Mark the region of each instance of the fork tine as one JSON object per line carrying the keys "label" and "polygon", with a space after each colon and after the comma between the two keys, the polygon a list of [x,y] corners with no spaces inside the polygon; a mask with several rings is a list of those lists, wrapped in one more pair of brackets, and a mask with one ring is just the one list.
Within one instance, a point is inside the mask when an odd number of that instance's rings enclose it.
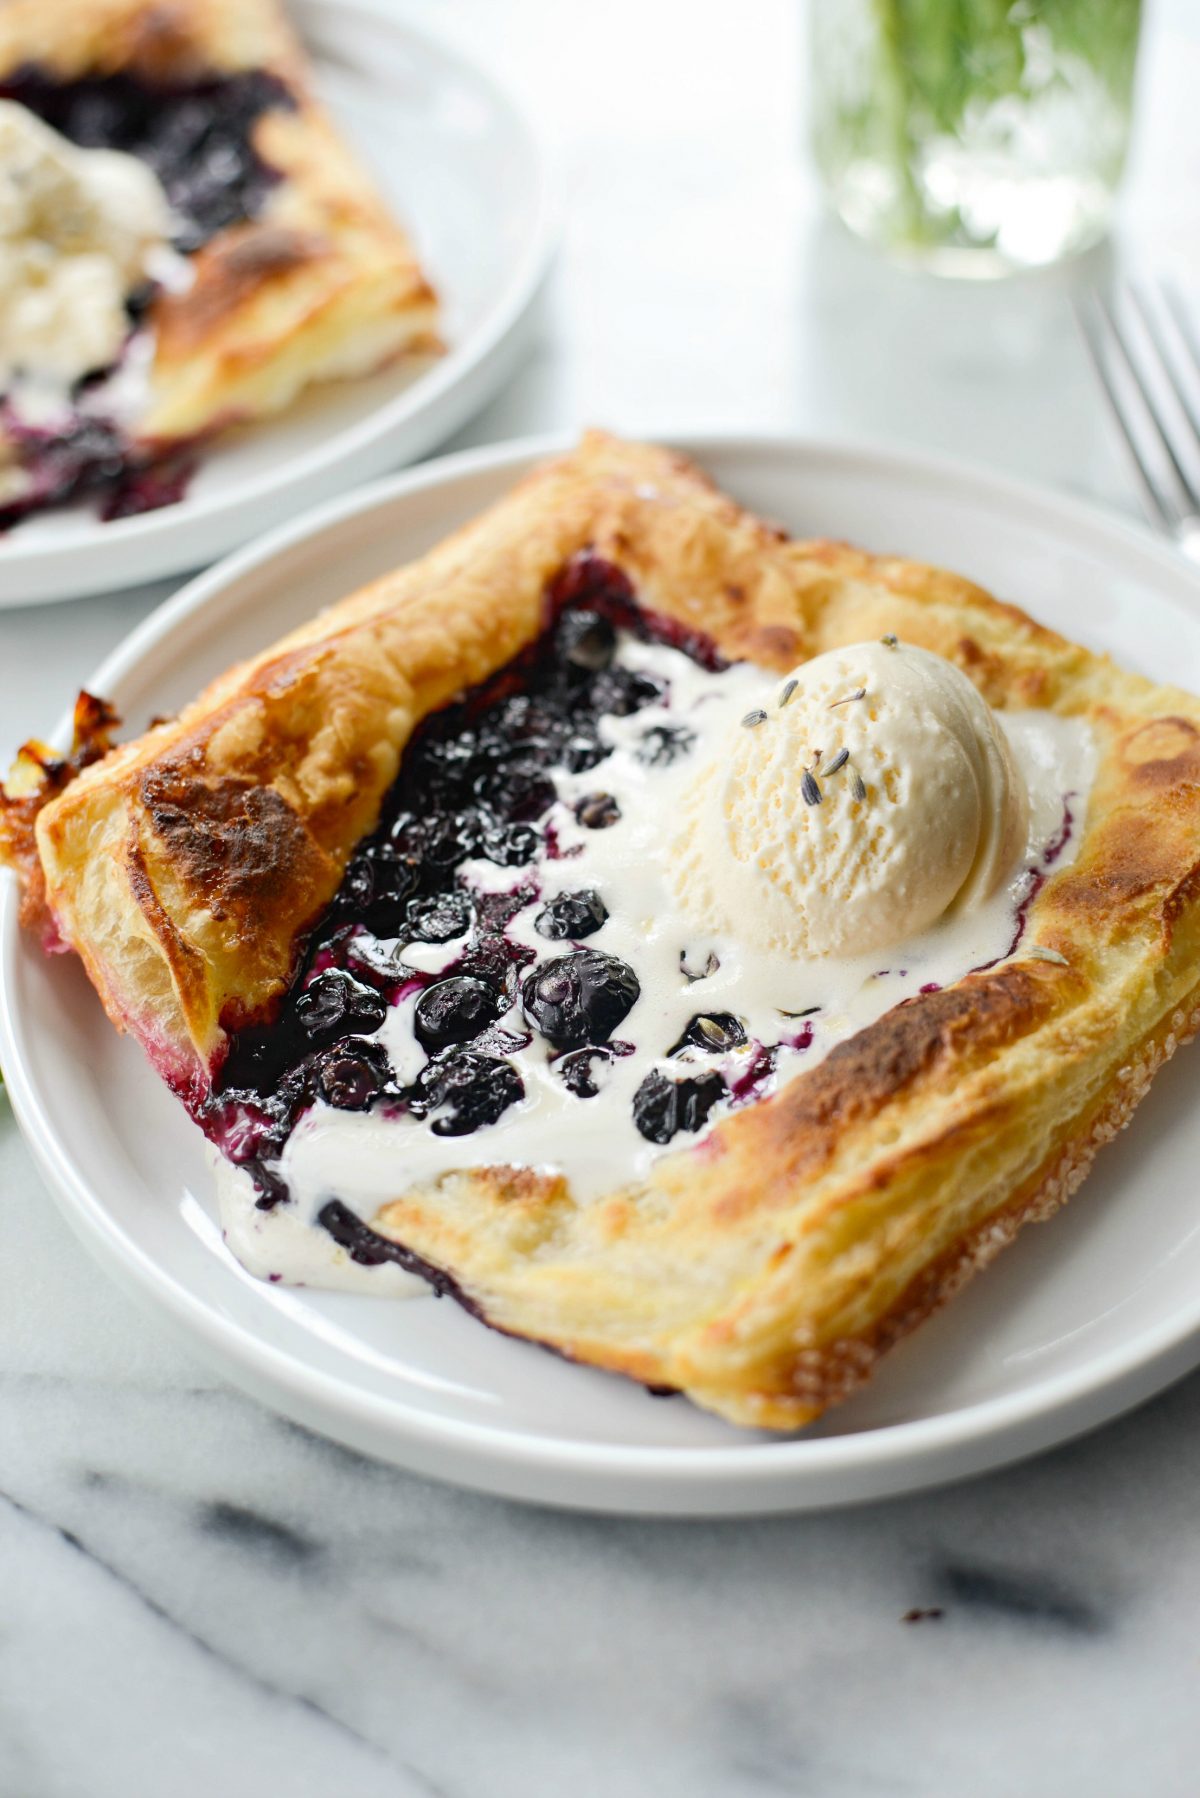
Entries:
{"label": "fork tine", "polygon": [[1186,352],[1195,371],[1200,377],[1200,350],[1191,315],[1184,305],[1174,282],[1165,280],[1159,285],[1178,340]]}
{"label": "fork tine", "polygon": [[[1138,285],[1130,283],[1128,290],[1141,322],[1145,337],[1155,356],[1162,378],[1167,384],[1184,425],[1189,429],[1196,451],[1200,454],[1200,415],[1194,397],[1194,389],[1200,382],[1200,368],[1189,368],[1187,355],[1181,358],[1167,347],[1166,336],[1155,308]],[[1180,337],[1174,317],[1166,313],[1171,322],[1173,339]],[[1194,496],[1194,479],[1189,478],[1188,485]],[[1190,347],[1183,339],[1185,351],[1190,352]]]}
{"label": "fork tine", "polygon": [[1191,424],[1200,439],[1200,350],[1192,319],[1173,283],[1164,280],[1158,283],[1160,320],[1165,322],[1173,350],[1173,361],[1182,397],[1187,408]]}
{"label": "fork tine", "polygon": [[1097,310],[1104,323],[1107,340],[1116,351],[1138,396],[1142,409],[1152,425],[1176,485],[1175,508],[1180,521],[1195,514],[1200,506],[1189,476],[1176,451],[1172,437],[1144,371],[1132,350],[1112,306],[1103,295],[1096,294]]}
{"label": "fork tine", "polygon": [[1162,491],[1145,458],[1141,445],[1129,419],[1122,399],[1110,372],[1104,337],[1096,322],[1099,305],[1093,295],[1091,305],[1073,298],[1071,304],[1082,341],[1122,443],[1146,514],[1154,525],[1171,530],[1180,522],[1179,510]]}

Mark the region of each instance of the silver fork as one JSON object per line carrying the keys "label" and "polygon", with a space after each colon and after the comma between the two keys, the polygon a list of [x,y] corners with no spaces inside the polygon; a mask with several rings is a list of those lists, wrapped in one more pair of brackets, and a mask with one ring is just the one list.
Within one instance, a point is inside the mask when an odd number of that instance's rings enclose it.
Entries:
{"label": "silver fork", "polygon": [[1200,351],[1193,327],[1175,289],[1163,283],[1150,290],[1130,283],[1114,302],[1095,291],[1072,305],[1081,336],[1129,459],[1131,470],[1150,523],[1170,536],[1185,555],[1200,563]]}

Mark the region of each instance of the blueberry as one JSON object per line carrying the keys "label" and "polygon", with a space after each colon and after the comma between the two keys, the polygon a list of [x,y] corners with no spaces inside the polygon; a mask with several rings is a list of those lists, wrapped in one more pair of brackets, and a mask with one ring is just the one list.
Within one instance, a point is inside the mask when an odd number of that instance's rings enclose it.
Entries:
{"label": "blueberry", "polygon": [[393,827],[392,842],[401,855],[411,857],[421,870],[422,879],[428,884],[438,882],[477,851],[484,821],[477,810],[465,809],[460,811],[436,812],[419,819],[407,812],[400,814]]}
{"label": "blueberry", "polygon": [[701,1128],[713,1107],[725,1092],[725,1082],[714,1070],[675,1081],[658,1069],[652,1069],[644,1078],[634,1095],[633,1110],[634,1122],[640,1133],[654,1143],[665,1145],[680,1131],[694,1132]]}
{"label": "blueberry", "polygon": [[445,943],[464,934],[470,925],[472,917],[472,903],[469,895],[461,889],[451,889],[443,892],[410,900],[407,907],[404,929],[407,938],[434,944]]}
{"label": "blueberry", "polygon": [[391,935],[399,931],[407,902],[418,886],[418,865],[412,856],[405,854],[390,844],[373,844],[352,858],[344,874],[338,897],[340,909],[358,921],[368,922],[377,935]]}
{"label": "blueberry", "polygon": [[685,726],[666,724],[650,727],[643,732],[635,753],[637,760],[645,765],[655,767],[669,765],[695,748],[696,734]]}
{"label": "blueberry", "polygon": [[97,88],[84,88],[70,107],[68,120],[64,121],[67,134],[78,145],[88,148],[104,148],[127,141],[123,129],[122,109],[119,97],[111,91]]}
{"label": "blueberry", "polygon": [[316,976],[298,996],[295,1003],[296,1016],[308,1036],[314,1040],[325,1040],[340,1034],[366,1034],[379,1028],[386,1017],[387,1003],[374,989],[341,970],[331,969]]}
{"label": "blueberry", "polygon": [[509,822],[492,825],[483,832],[480,847],[487,858],[501,866],[522,866],[534,859],[542,843],[541,833],[531,824],[522,822]]}
{"label": "blueberry", "polygon": [[257,1158],[243,1164],[251,1176],[258,1196],[254,1202],[258,1210],[270,1210],[289,1197],[288,1187],[278,1172],[266,1166],[262,1160]]}
{"label": "blueberry", "polygon": [[467,730],[457,737],[449,739],[427,738],[409,750],[405,758],[405,771],[412,791],[421,793],[427,804],[442,810],[460,809],[470,797],[475,771],[476,738],[473,732]]}
{"label": "blueberry", "polygon": [[419,1118],[447,1104],[451,1114],[436,1118],[430,1126],[435,1134],[444,1136],[469,1134],[481,1126],[496,1122],[508,1107],[524,1096],[524,1085],[516,1069],[508,1061],[467,1048],[451,1048],[433,1057],[421,1071],[410,1093],[410,1107]]}
{"label": "blueberry", "polygon": [[594,890],[585,889],[575,892],[560,893],[546,903],[533,920],[535,928],[542,936],[554,940],[568,939],[577,940],[590,936],[601,928],[609,916],[607,909]]}
{"label": "blueberry", "polygon": [[501,933],[490,932],[477,936],[469,945],[460,959],[459,967],[464,974],[470,974],[508,995],[515,992],[515,971],[535,959],[535,951],[529,946],[517,943]]}
{"label": "blueberry", "polygon": [[414,1024],[416,1035],[426,1048],[437,1049],[470,1041],[495,1021],[503,1009],[502,1002],[494,987],[470,975],[455,975],[428,988],[420,996],[415,1007]]}
{"label": "blueberry", "polygon": [[640,984],[632,968],[615,957],[596,950],[578,950],[540,965],[529,973],[522,984],[522,999],[526,1013],[544,1036],[557,1048],[571,1048],[605,1041],[629,1013],[640,995]]}
{"label": "blueberry", "polygon": [[473,783],[473,793],[502,819],[525,821],[540,818],[555,801],[557,794],[554,784],[541,768],[524,757],[491,764],[477,774]]}
{"label": "blueberry", "polygon": [[616,644],[616,633],[611,623],[599,613],[581,608],[563,612],[555,633],[555,646],[564,663],[584,674],[593,674],[608,668],[612,661]]}
{"label": "blueberry", "polygon": [[593,678],[590,689],[590,702],[596,711],[626,717],[648,705],[663,702],[668,690],[667,684],[656,677],[623,667],[617,666],[602,672]]}
{"label": "blueberry", "polygon": [[720,1054],[745,1044],[747,1039],[745,1030],[740,1020],[730,1013],[717,1012],[708,1014],[698,1014],[691,1019],[680,1038],[668,1053],[674,1056],[687,1047],[693,1047],[706,1052]]}
{"label": "blueberry", "polygon": [[607,1047],[589,1046],[568,1052],[555,1061],[554,1067],[571,1093],[580,1098],[588,1098],[596,1096],[600,1090],[592,1064],[598,1061],[606,1065],[612,1060],[611,1052]]}
{"label": "blueberry", "polygon": [[518,744],[525,751],[532,750],[544,754],[550,750],[561,730],[561,719],[558,713],[531,694],[516,694],[501,702],[490,715],[486,734],[490,748],[502,755]]}
{"label": "blueberry", "polygon": [[575,814],[579,822],[587,829],[605,829],[616,823],[621,817],[619,805],[611,794],[597,792],[586,795],[576,803]]}
{"label": "blueberry", "polygon": [[570,772],[577,773],[586,771],[597,765],[612,751],[601,742],[595,732],[578,727],[564,743],[561,750],[562,765]]}
{"label": "blueberry", "polygon": [[351,1040],[326,1050],[318,1060],[318,1085],[321,1096],[332,1106],[344,1110],[364,1110],[391,1079],[391,1068],[380,1044]]}

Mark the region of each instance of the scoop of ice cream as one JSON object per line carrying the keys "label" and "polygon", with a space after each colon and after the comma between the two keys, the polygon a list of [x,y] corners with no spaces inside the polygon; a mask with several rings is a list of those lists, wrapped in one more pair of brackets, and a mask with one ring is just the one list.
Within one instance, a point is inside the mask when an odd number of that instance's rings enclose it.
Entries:
{"label": "scoop of ice cream", "polygon": [[801,666],[736,725],[716,756],[700,771],[688,795],[670,860],[683,909],[698,925],[764,949],[797,956],[854,955],[882,949],[927,929],[951,908],[977,905],[1011,874],[1027,838],[1029,797],[997,718],[966,676],[942,657],[889,640],[828,652]]}
{"label": "scoop of ice cream", "polygon": [[16,102],[0,100],[0,389],[10,384],[16,374],[49,376],[68,383],[113,361],[130,329],[125,298],[145,277],[150,259],[165,246],[171,221],[165,193],[148,165],[121,151],[79,149]]}

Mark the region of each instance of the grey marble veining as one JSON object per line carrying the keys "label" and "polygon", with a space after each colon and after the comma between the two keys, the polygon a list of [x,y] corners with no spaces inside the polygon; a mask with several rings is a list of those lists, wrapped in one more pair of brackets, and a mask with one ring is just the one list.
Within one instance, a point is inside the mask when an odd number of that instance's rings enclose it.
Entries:
{"label": "grey marble veining", "polygon": [[[230,1390],[90,1265],[51,1205],[0,1098],[0,1798],[426,1798],[766,1798],[776,1793],[815,1798],[1189,1797],[1200,1787],[1196,1620],[1200,1604],[1200,1376],[1098,1434],[1026,1466],[939,1493],[837,1515],[704,1525],[558,1515],[445,1489],[363,1460],[275,1418]],[[1124,505],[1129,494],[1069,326],[1061,275],[995,288],[937,287],[884,267],[826,222],[797,154],[805,99],[792,0],[663,0],[598,9],[413,0],[407,12],[496,63],[564,150],[572,204],[542,341],[514,384],[460,439],[468,443],[595,420],[632,428],[793,428],[890,439],[985,462]],[[1188,0],[1152,9],[1141,129],[1116,257],[1133,266],[1198,273],[1200,25]],[[59,715],[78,682],[167,587],[0,617],[3,750]]]}
{"label": "grey marble veining", "polygon": [[[130,1793],[436,1794],[520,1798],[531,1792],[733,1798],[758,1794],[1097,1793],[1194,1792],[1196,1616],[1200,1563],[1193,1516],[1200,1471],[1200,1378],[1096,1436],[1025,1467],[934,1495],[828,1516],[702,1525],[566,1516],[448,1490],[363,1460],[273,1417],[211,1380],[161,1330],[91,1273],[55,1216],[18,1204],[0,1279],[6,1350],[0,1393],[3,1493],[0,1503],[0,1791],[22,1798],[123,1798]],[[0,1181],[8,1194],[21,1153],[10,1119],[0,1120]]]}

